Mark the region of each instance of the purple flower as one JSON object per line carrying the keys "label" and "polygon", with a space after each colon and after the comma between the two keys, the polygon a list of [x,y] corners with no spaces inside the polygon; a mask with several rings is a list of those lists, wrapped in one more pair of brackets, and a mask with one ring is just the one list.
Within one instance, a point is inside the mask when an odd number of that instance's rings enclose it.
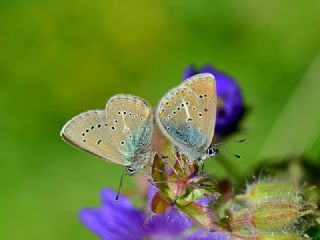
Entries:
{"label": "purple flower", "polygon": [[115,201],[116,193],[110,189],[102,189],[101,196],[103,205],[99,208],[85,208],[80,211],[79,216],[81,222],[101,239],[116,240],[130,239],[137,240],[147,239],[152,240],[164,239],[169,240],[173,239],[188,240],[198,240],[202,239],[207,240],[228,240],[228,235],[223,233],[208,233],[203,230],[201,230],[194,232],[193,223],[188,217],[177,210],[173,208],[171,208],[164,213],[159,215],[153,215],[151,218],[151,213],[146,213],[134,207],[126,197],[121,195],[117,204]]}
{"label": "purple flower", "polygon": [[217,93],[218,101],[216,121],[215,132],[217,135],[224,136],[236,130],[245,110],[242,96],[240,87],[234,79],[228,75],[216,70],[211,65],[204,66],[198,70],[192,65],[187,68],[184,73],[183,77],[185,79],[199,73],[209,73],[213,74],[216,80]]}
{"label": "purple flower", "polygon": [[127,198],[120,196],[119,200],[116,204],[115,200],[116,194],[113,190],[109,189],[103,189],[101,192],[101,197],[103,205],[101,208],[86,208],[81,210],[79,214],[80,221],[85,224],[88,228],[102,239],[107,239],[118,240],[129,239],[138,240],[142,239],[145,235],[145,230],[143,226],[145,219],[144,214],[139,210],[135,208]]}

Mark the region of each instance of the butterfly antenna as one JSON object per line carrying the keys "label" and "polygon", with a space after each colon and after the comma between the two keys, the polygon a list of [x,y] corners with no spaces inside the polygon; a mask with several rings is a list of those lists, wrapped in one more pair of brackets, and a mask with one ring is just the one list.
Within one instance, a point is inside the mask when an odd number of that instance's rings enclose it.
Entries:
{"label": "butterfly antenna", "polygon": [[204,173],[204,161],[201,165],[201,173]]}
{"label": "butterfly antenna", "polygon": [[215,148],[219,151],[217,152],[222,152],[226,154],[231,155],[239,159],[243,158],[239,155],[237,154],[235,154],[233,153],[224,149],[219,148]]}
{"label": "butterfly antenna", "polygon": [[125,172],[123,172],[120,179],[118,190],[117,195],[115,201],[118,202],[119,197],[121,188],[122,188],[124,176]]}
{"label": "butterfly antenna", "polygon": [[211,145],[216,146],[218,146],[227,144],[236,143],[242,143],[246,141],[248,139],[242,139],[240,140],[226,141],[215,143]]}

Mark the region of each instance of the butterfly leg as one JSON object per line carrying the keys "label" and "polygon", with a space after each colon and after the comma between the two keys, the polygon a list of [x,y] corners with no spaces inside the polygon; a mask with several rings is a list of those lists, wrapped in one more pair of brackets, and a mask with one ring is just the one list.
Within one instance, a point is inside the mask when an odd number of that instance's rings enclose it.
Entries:
{"label": "butterfly leg", "polygon": [[155,187],[157,187],[155,183],[154,183],[152,179],[149,178],[147,181],[148,181],[148,183]]}
{"label": "butterfly leg", "polygon": [[170,206],[173,206],[176,202],[179,197],[177,196],[171,201]]}
{"label": "butterfly leg", "polygon": [[201,166],[201,174],[204,173],[204,161]]}

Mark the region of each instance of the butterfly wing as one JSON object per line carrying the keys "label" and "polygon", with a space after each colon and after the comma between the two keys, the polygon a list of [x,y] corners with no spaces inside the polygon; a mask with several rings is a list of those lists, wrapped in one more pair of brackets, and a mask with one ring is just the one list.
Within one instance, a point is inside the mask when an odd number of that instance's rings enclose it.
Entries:
{"label": "butterfly wing", "polygon": [[216,89],[214,77],[210,74],[198,74],[188,79],[180,85],[170,91],[161,99],[156,112],[156,117],[158,124],[165,135],[178,147],[190,157],[196,159],[194,158],[202,157],[204,153],[209,147],[213,137],[215,124],[217,100],[216,93]]}
{"label": "butterfly wing", "polygon": [[200,101],[200,105],[201,105],[200,109],[203,109],[202,113],[205,113],[205,117],[203,118],[203,122],[206,126],[205,130],[207,139],[206,138],[206,142],[209,142],[207,147],[209,147],[212,141],[214,134],[215,124],[216,120],[217,102],[216,86],[216,82],[212,74],[204,73],[206,74],[199,74],[192,77],[185,81],[182,85],[189,88],[198,95]]}
{"label": "butterfly wing", "polygon": [[119,94],[111,98],[108,102],[106,108],[106,115],[107,121],[110,125],[109,128],[112,133],[112,142],[120,151],[124,158],[124,162],[131,165],[136,165],[143,164],[150,152],[150,147],[152,138],[153,126],[153,115],[152,108],[143,99],[130,95]]}
{"label": "butterfly wing", "polygon": [[106,160],[109,160],[115,163],[125,165],[143,165],[142,160],[146,160],[151,154],[150,149],[153,127],[153,115],[151,107],[143,100],[137,97],[129,95],[116,95],[107,102],[106,111],[100,110],[92,110],[78,115],[65,124],[61,132],[61,136],[65,141],[82,150],[93,154]]}
{"label": "butterfly wing", "polygon": [[61,132],[61,135],[64,140],[70,144],[82,150],[93,154],[106,160],[109,160],[115,163],[123,164],[122,157],[120,149],[113,144],[112,139],[112,133],[108,127],[109,126],[106,120],[106,111],[102,110],[92,110],[82,113],[68,121],[63,128]]}

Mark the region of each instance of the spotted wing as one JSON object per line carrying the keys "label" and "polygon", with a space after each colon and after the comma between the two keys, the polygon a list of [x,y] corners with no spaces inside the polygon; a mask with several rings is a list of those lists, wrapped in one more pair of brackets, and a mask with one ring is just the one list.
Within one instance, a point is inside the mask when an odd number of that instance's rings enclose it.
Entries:
{"label": "spotted wing", "polygon": [[115,163],[124,164],[122,155],[119,147],[115,146],[112,137],[112,133],[106,120],[106,111],[102,110],[89,110],[91,111],[84,112],[73,118],[68,122],[66,123],[61,132],[61,135],[64,140],[70,144],[82,150],[93,154],[106,160],[109,160]]}
{"label": "spotted wing", "polygon": [[116,146],[124,157],[125,162],[131,165],[136,165],[141,163],[145,160],[146,156],[150,150],[153,128],[153,115],[152,108],[143,99],[130,95],[119,94],[111,98],[108,102],[106,108],[106,117],[109,124],[109,128],[112,133],[112,142],[114,146]]}
{"label": "spotted wing", "polygon": [[214,77],[210,74],[198,74],[188,79],[180,85],[167,93],[160,101],[156,114],[157,122],[163,132],[173,143],[188,155],[194,158],[201,157],[200,155],[206,151],[212,140],[214,133],[217,101],[216,94],[216,89]]}

